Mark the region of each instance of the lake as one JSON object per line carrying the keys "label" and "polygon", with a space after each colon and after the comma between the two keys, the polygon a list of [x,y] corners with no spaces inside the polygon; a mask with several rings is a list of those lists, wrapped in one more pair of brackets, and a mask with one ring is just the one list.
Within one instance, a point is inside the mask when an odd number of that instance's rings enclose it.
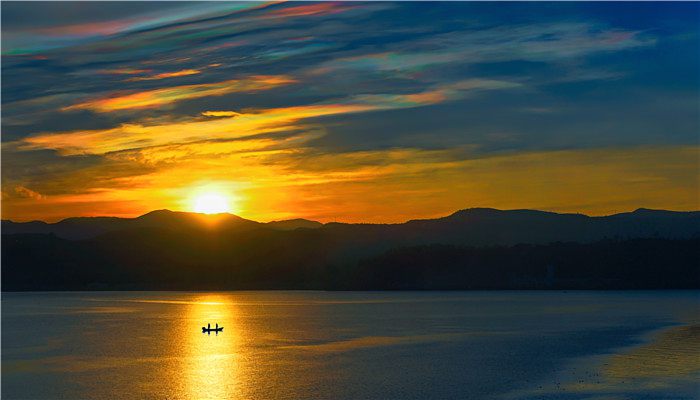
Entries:
{"label": "lake", "polygon": [[[181,399],[198,398],[227,399],[693,399],[700,398],[700,293],[694,291],[626,292],[497,291],[491,292],[309,292],[262,291],[258,292],[142,292],[2,293],[2,398],[7,399],[63,398],[68,399]],[[223,333],[204,334],[200,328],[208,323],[224,326]]]}

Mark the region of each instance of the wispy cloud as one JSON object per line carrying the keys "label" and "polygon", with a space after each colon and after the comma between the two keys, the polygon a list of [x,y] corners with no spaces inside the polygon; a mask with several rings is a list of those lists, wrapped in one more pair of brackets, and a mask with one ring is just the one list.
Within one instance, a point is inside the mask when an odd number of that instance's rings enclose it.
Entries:
{"label": "wispy cloud", "polygon": [[126,68],[119,68],[115,69],[107,69],[99,70],[96,72],[100,74],[115,75],[127,75],[142,74],[149,73],[153,70],[149,69]]}
{"label": "wispy cloud", "polygon": [[141,77],[136,77],[127,79],[127,81],[134,82],[140,81],[157,80],[178,77],[200,74],[202,71],[195,69],[185,69],[177,71],[171,72],[166,72],[160,73],[153,75]]}
{"label": "wispy cloud", "polygon": [[[28,27],[11,33],[10,37],[3,41],[3,54],[16,55],[23,55],[54,50],[88,43],[98,40],[142,30],[146,31],[160,27],[191,23],[201,18],[205,19],[211,16],[221,13],[234,13],[260,7],[262,3],[218,3],[214,2],[187,7],[174,7],[156,12],[148,12],[128,17],[92,22],[81,22],[61,24],[54,21],[47,26]],[[28,15],[32,11],[28,8]]]}
{"label": "wispy cloud", "polygon": [[282,8],[273,10],[268,13],[269,16],[278,17],[294,17],[303,16],[324,15],[333,14],[357,7],[351,3],[343,2],[323,2],[321,3],[298,5],[294,5],[290,7]]}
{"label": "wispy cloud", "polygon": [[[54,149],[65,155],[86,154],[100,154],[138,148],[217,139],[232,139],[264,133],[299,129],[301,121],[319,117],[393,109],[410,108],[436,104],[461,98],[473,92],[517,88],[521,84],[509,82],[489,80],[466,80],[442,87],[438,86],[422,92],[405,94],[353,96],[336,103],[331,102],[302,106],[287,107],[245,112],[223,111],[208,111],[201,113],[205,117],[217,117],[202,120],[197,119],[160,124],[125,124],[115,128],[102,130],[63,132],[39,135],[26,138],[20,144],[20,149]],[[258,77],[251,83],[232,81],[211,85],[191,85],[123,96],[102,98],[67,107],[66,110],[87,108],[102,112],[159,106],[184,99],[223,94],[238,91],[265,88],[271,85],[290,83],[292,79],[281,77]]]}
{"label": "wispy cloud", "polygon": [[45,198],[45,196],[37,192],[27,188],[23,186],[17,186],[14,190],[17,195],[24,198],[28,198],[36,200],[41,200]]}
{"label": "wispy cloud", "polygon": [[232,117],[237,116],[242,114],[237,112],[231,111],[206,111],[201,113],[203,116],[212,117]]}
{"label": "wispy cloud", "polygon": [[290,84],[296,81],[288,76],[253,76],[245,79],[237,79],[214,83],[196,84],[170,87],[126,94],[112,93],[76,104],[65,107],[61,110],[66,111],[84,109],[88,109],[100,112],[108,112],[133,109],[159,107],[171,104],[179,101],[211,96],[219,96],[236,92],[247,92],[263,90],[268,90],[277,86]]}
{"label": "wispy cloud", "polygon": [[655,45],[656,41],[653,37],[646,36],[641,32],[602,28],[593,24],[572,23],[542,24],[502,27],[457,33],[453,32],[431,35],[415,41],[398,44],[393,51],[357,55],[327,61],[310,70],[310,74],[325,74],[348,70],[356,70],[381,73],[390,72],[402,72],[409,73],[423,71],[431,67],[448,64],[466,65],[489,62],[521,61],[553,61],[573,59],[591,54],[618,51]]}

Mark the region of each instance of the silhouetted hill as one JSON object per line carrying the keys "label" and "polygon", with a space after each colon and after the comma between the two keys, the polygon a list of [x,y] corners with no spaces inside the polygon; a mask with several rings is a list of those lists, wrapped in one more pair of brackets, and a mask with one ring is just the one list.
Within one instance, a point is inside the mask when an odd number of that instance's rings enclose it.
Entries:
{"label": "silhouetted hill", "polygon": [[646,237],[689,238],[700,233],[700,212],[678,212],[646,210],[600,217],[591,217],[581,214],[562,214],[532,210],[514,210],[504,211],[492,209],[477,208],[459,211],[447,217],[434,220],[411,220],[407,224],[417,231],[438,236],[444,239],[440,242],[477,245],[531,243],[546,243],[557,241],[591,242],[606,238],[630,238]]}
{"label": "silhouetted hill", "polygon": [[683,239],[700,236],[700,212],[643,211],[600,217],[591,217],[580,214],[562,214],[530,210],[502,210],[476,208],[459,211],[446,217],[436,219],[412,220],[402,224],[327,224],[321,229],[341,242],[352,244],[350,251],[344,255],[351,258],[357,255],[366,256],[392,248],[436,243],[469,246],[512,245],[521,243],[542,244],[560,241],[585,243],[608,239],[653,238]]}
{"label": "silhouetted hill", "polygon": [[[698,258],[697,244],[700,237],[700,213],[643,210],[603,217],[524,210],[468,209],[439,219],[415,220],[400,224],[321,224],[301,219],[264,224],[227,214],[206,215],[158,210],[133,219],[109,218],[70,218],[54,224],[3,222],[2,249],[3,290],[90,289],[243,289],[284,288],[288,289],[519,288],[567,287],[575,288],[697,287]],[[569,271],[554,283],[542,279],[542,271],[553,266],[558,271]]]}
{"label": "silhouetted hill", "polygon": [[522,243],[547,243],[555,241],[589,242],[609,238],[638,238],[645,237],[688,238],[700,234],[700,212],[682,212],[640,209],[633,212],[601,217],[591,217],[581,214],[562,214],[532,210],[500,210],[484,208],[473,208],[459,211],[442,218],[410,221],[398,224],[357,224],[335,223],[324,224],[303,219],[270,222],[265,224],[249,220],[230,214],[211,215],[163,210],[153,211],[136,218],[94,217],[69,218],[50,225],[39,221],[20,223],[2,220],[2,234],[25,233],[52,233],[59,237],[67,239],[83,239],[95,237],[104,233],[137,228],[162,228],[176,230],[216,230],[221,231],[263,229],[293,230],[298,228],[323,229],[327,234],[336,235],[345,240],[388,244],[392,247],[398,244],[403,245],[437,243],[471,245],[504,245]]}
{"label": "silhouetted hill", "polygon": [[212,215],[182,212],[176,212],[168,210],[156,210],[135,218],[97,217],[82,217],[68,218],[52,224],[36,221],[25,223],[18,223],[6,220],[2,221],[2,234],[23,233],[33,233],[54,234],[61,238],[77,240],[91,238],[107,233],[142,228],[157,228],[194,231],[214,229],[225,231],[229,231],[233,229],[247,230],[259,227],[263,224],[230,214],[218,214]]}
{"label": "silhouetted hill", "polygon": [[301,228],[310,229],[318,228],[324,225],[319,222],[300,218],[298,219],[294,219],[277,221],[273,221],[266,223],[266,226],[282,230],[292,230]]}

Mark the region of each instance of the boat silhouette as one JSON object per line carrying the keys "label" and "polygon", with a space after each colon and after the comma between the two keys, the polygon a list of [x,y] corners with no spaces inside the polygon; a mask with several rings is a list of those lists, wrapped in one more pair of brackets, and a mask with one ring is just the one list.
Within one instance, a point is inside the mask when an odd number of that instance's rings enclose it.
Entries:
{"label": "boat silhouette", "polygon": [[211,328],[209,323],[208,325],[207,323],[207,327],[202,327],[202,332],[205,333],[215,332],[217,333],[222,331],[223,329],[223,327],[219,327],[217,323],[215,328]]}

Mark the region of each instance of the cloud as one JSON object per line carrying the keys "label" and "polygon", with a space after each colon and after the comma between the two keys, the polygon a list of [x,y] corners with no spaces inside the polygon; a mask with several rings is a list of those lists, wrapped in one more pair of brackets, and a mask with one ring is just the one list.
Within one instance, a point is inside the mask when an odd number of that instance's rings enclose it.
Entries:
{"label": "cloud", "polygon": [[87,109],[99,112],[108,112],[124,110],[160,107],[180,101],[212,96],[220,96],[231,93],[240,92],[249,92],[270,89],[282,85],[286,85],[296,82],[292,78],[285,76],[254,76],[242,79],[237,79],[214,83],[184,85],[125,94],[111,93],[76,104],[64,107],[63,111]]}
{"label": "cloud", "polygon": [[[320,103],[304,106],[295,106],[244,112],[222,111],[206,111],[202,116],[219,118],[196,119],[151,125],[143,124],[124,124],[113,129],[54,133],[33,136],[25,139],[18,145],[21,150],[42,149],[53,149],[64,155],[89,154],[101,154],[132,149],[218,139],[232,139],[269,132],[281,132],[300,128],[299,122],[312,118],[393,109],[410,108],[436,104],[464,97],[472,92],[516,88],[522,86],[518,83],[490,80],[466,80],[443,86],[437,86],[422,92],[403,94],[354,96],[337,103]],[[66,109],[89,108],[104,112],[118,110],[158,106],[186,98],[208,95],[221,94],[226,91],[241,90],[246,86],[233,81],[210,85],[191,85],[117,97],[98,99],[72,106]],[[267,77],[259,79],[268,84],[281,84],[293,81],[287,78]],[[260,88],[260,82],[255,82],[251,87]]]}
{"label": "cloud", "polygon": [[99,70],[96,72],[100,74],[115,75],[125,75],[142,74],[149,73],[153,70],[149,69],[126,68],[119,68],[115,69],[107,69]]}
{"label": "cloud", "polygon": [[644,36],[642,32],[605,28],[585,23],[542,23],[538,24],[507,26],[463,32],[441,33],[424,37],[417,40],[397,44],[392,51],[364,54],[327,61],[310,70],[310,74],[325,74],[345,70],[361,70],[379,72],[414,72],[444,64],[454,64],[465,65],[481,63],[523,60],[530,61],[553,61],[571,59],[596,53],[618,51],[655,45],[656,41],[653,37]]}
{"label": "cloud", "polygon": [[231,111],[206,111],[201,113],[203,116],[212,117],[232,117],[237,116],[242,114],[237,112]]}
{"label": "cloud", "polygon": [[304,16],[325,15],[337,13],[355,8],[356,6],[350,3],[334,2],[322,2],[322,3],[299,5],[278,9],[271,10],[267,15],[274,17],[287,17],[285,18]]}
{"label": "cloud", "polygon": [[41,200],[45,198],[45,196],[37,192],[27,188],[23,186],[18,186],[14,188],[15,195],[16,193],[19,197],[32,199],[37,200]]}
{"label": "cloud", "polygon": [[185,69],[177,71],[171,72],[167,72],[159,73],[154,75],[142,77],[136,77],[127,79],[127,81],[141,81],[156,80],[193,75],[200,74],[201,72],[200,70],[192,69]]}
{"label": "cloud", "polygon": [[360,106],[327,104],[322,105],[273,109],[260,112],[238,113],[230,117],[198,119],[154,125],[126,124],[108,130],[78,131],[40,135],[24,139],[20,146],[22,150],[43,149],[53,149],[63,155],[98,154],[149,147],[192,143],[205,140],[234,139],[258,134],[292,130],[298,128],[295,123],[301,119],[348,112],[360,111],[368,108]]}
{"label": "cloud", "polygon": [[70,37],[80,37],[104,35],[110,35],[130,29],[140,23],[148,20],[144,18],[129,19],[109,21],[77,24],[50,27],[37,29],[37,33],[49,36]]}
{"label": "cloud", "polygon": [[[66,18],[66,9],[70,10],[68,14],[82,15],[83,19],[90,18],[79,11],[84,8],[96,7],[91,5],[80,5],[62,6],[56,9],[51,4],[42,6],[53,11],[50,22],[37,25],[33,22],[36,18],[37,11],[36,7],[20,5],[5,8],[15,19],[8,39],[3,38],[3,54],[30,54],[81,45],[97,40],[123,35],[141,30],[148,31],[156,30],[160,27],[187,23],[199,19],[206,19],[212,15],[223,13],[236,13],[247,9],[260,7],[260,3],[211,3],[188,6],[175,5],[159,6],[156,10],[139,13],[125,17],[86,22],[80,21],[61,24],[60,17]],[[115,6],[101,4],[97,8],[108,9]],[[118,6],[118,13],[123,12],[126,7]],[[93,10],[93,14],[100,14],[102,10]],[[140,7],[130,6],[129,9],[136,10]],[[24,24],[18,23],[17,20],[23,20]]]}

